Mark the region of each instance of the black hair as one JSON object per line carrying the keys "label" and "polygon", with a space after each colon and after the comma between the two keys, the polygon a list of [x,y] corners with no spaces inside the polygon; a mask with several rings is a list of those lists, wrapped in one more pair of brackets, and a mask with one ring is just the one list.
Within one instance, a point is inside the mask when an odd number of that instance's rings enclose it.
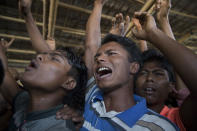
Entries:
{"label": "black hair", "polygon": [[109,35],[106,35],[104,39],[103,39],[101,44],[103,45],[113,41],[114,42],[118,43],[119,44],[128,52],[129,56],[128,60],[130,61],[128,62],[132,62],[134,61],[138,62],[141,67],[142,60],[141,59],[141,53],[139,49],[136,45],[131,39],[124,37],[111,34],[107,34]]}
{"label": "black hair", "polygon": [[71,66],[71,68],[68,72],[68,75],[73,77],[76,81],[76,87],[70,91],[68,93],[65,97],[63,103],[66,104],[71,107],[78,110],[83,111],[84,109],[85,100],[85,96],[87,80],[87,69],[82,59],[76,52],[77,51],[72,48],[66,47],[56,50],[62,52],[63,52],[64,56],[67,58],[68,62]]}
{"label": "black hair", "polygon": [[164,69],[168,72],[169,81],[171,82],[175,82],[175,77],[172,65],[170,64],[164,55],[163,55],[158,51],[154,49],[150,49],[146,51],[145,50],[142,54],[142,57],[143,63],[155,61],[158,62],[160,67]]}
{"label": "black hair", "polygon": [[3,65],[1,59],[0,60],[0,86],[2,84],[4,77],[4,70]]}

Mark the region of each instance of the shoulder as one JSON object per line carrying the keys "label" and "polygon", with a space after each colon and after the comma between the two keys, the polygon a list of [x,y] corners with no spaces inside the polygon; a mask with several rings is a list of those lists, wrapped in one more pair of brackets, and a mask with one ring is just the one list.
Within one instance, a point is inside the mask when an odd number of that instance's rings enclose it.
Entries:
{"label": "shoulder", "polygon": [[26,108],[27,105],[29,101],[29,95],[27,91],[22,91],[20,92],[15,96],[13,100],[13,105],[12,103],[14,111],[15,112],[24,108]]}
{"label": "shoulder", "polygon": [[58,120],[54,117],[56,116],[55,115],[42,119],[35,121],[35,123],[39,124],[37,125],[37,129],[36,130],[51,131],[57,131],[55,130],[62,131],[75,131],[75,127],[73,122],[70,120]]}
{"label": "shoulder", "polygon": [[152,130],[158,131],[162,130],[161,131],[165,130],[166,131],[179,131],[179,130],[175,124],[174,124],[169,120],[165,117],[164,117],[153,111],[149,109],[148,108],[148,112],[141,117],[137,122],[136,124],[139,126],[147,127],[148,128]]}

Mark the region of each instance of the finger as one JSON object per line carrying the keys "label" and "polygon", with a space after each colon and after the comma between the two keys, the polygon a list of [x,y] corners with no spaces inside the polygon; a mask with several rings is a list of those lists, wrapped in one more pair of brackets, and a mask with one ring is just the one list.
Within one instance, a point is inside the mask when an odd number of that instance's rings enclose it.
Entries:
{"label": "finger", "polygon": [[7,45],[7,47],[11,47],[10,46],[13,42],[15,39],[16,38],[12,38]]}
{"label": "finger", "polygon": [[116,15],[116,24],[118,24],[118,26],[121,22],[123,18],[122,19],[123,15],[122,17],[121,13],[120,13]]}
{"label": "finger", "polygon": [[123,15],[124,14],[120,13],[119,14],[120,23],[124,22]]}
{"label": "finger", "polygon": [[114,17],[112,20],[112,28],[114,28],[116,22],[116,18]]}
{"label": "finger", "polygon": [[130,22],[130,18],[127,14],[125,24],[126,28],[129,24]]}
{"label": "finger", "polygon": [[73,117],[72,120],[74,122],[80,122],[80,123],[84,121],[84,120],[83,116],[76,116],[78,117]]}
{"label": "finger", "polygon": [[122,37],[124,34],[124,23],[123,22],[119,24],[119,29]]}
{"label": "finger", "polygon": [[142,27],[138,19],[134,18],[132,18],[132,20],[134,24],[138,30],[142,30]]}

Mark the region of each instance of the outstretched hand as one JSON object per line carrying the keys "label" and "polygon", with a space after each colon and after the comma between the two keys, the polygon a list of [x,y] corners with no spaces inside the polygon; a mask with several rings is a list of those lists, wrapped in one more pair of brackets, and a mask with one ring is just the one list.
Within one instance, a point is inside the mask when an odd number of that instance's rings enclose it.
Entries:
{"label": "outstretched hand", "polygon": [[31,12],[31,8],[32,0],[18,0],[18,7],[20,12],[23,16],[27,16],[27,14]]}
{"label": "outstretched hand", "polygon": [[125,36],[126,32],[127,32],[130,21],[130,17],[128,16],[126,16],[126,20],[124,20],[123,15],[122,13],[118,13],[120,14],[116,14],[115,18],[112,19],[112,27],[110,31],[108,32],[115,35],[124,36]]}
{"label": "outstretched hand", "polygon": [[158,21],[162,21],[162,19],[167,19],[168,17],[171,6],[171,0],[156,0],[155,11],[156,9],[156,17]]}
{"label": "outstretched hand", "polygon": [[63,108],[56,113],[56,119],[65,119],[63,120],[71,119],[74,124],[75,124],[75,128],[78,130],[82,127],[84,120],[83,116],[77,111],[66,105],[64,105],[64,108]]}
{"label": "outstretched hand", "polygon": [[142,28],[141,30],[138,30],[134,28],[132,31],[133,35],[138,39],[147,40],[149,39],[149,32],[153,31],[153,30],[157,29],[156,23],[152,15],[151,15],[146,12],[135,12],[134,15],[133,19],[134,18],[140,21],[139,22],[138,24],[140,24]]}
{"label": "outstretched hand", "polygon": [[8,49],[15,39],[16,38],[12,38],[9,42],[5,40],[2,38],[1,37],[0,45],[2,48],[4,52]]}

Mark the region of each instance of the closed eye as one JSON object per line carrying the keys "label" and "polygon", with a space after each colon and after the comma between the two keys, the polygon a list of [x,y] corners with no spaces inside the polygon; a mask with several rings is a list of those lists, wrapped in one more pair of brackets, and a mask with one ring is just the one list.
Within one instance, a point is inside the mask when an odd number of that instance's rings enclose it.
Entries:
{"label": "closed eye", "polygon": [[166,75],[162,72],[155,72],[156,75],[161,76]]}
{"label": "closed eye", "polygon": [[108,56],[112,56],[118,54],[116,52],[112,51],[108,51],[106,52]]}
{"label": "closed eye", "polygon": [[139,72],[139,75],[147,75],[149,73],[146,71],[143,71]]}
{"label": "closed eye", "polygon": [[56,61],[61,63],[60,57],[59,59],[58,56],[53,56],[52,55],[51,60]]}

